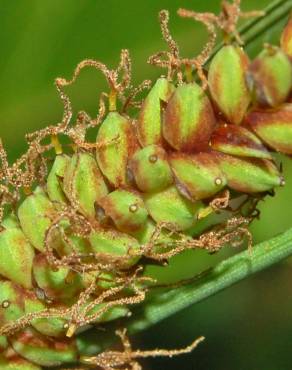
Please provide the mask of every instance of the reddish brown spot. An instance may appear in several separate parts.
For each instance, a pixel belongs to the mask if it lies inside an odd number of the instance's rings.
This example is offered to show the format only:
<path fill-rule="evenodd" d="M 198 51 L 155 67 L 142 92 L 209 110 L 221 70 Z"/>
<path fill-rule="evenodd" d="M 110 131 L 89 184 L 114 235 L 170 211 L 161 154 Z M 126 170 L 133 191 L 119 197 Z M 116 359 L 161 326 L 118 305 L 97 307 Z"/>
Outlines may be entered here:
<path fill-rule="evenodd" d="M 209 83 L 211 82 L 212 91 L 212 95 L 216 97 L 218 97 L 220 96 L 220 92 L 222 88 L 221 78 L 221 74 L 218 72 L 221 70 L 220 63 L 219 66 L 217 68 L 217 73 L 213 73 L 212 76 L 213 77 L 211 81 Z M 216 107 L 218 111 L 221 111 L 215 99 L 214 98 L 213 102 Z"/>
<path fill-rule="evenodd" d="M 265 110 L 257 109 L 251 112 L 246 116 L 245 123 L 255 130 L 263 126 L 274 125 L 275 123 L 279 124 L 283 124 L 292 125 L 292 104 L 286 104 L 274 109 Z"/>
<path fill-rule="evenodd" d="M 175 93 L 174 93 L 170 99 L 166 108 L 163 115 L 163 134 L 165 139 L 176 149 L 180 149 L 181 143 L 181 138 L 179 125 L 180 117 L 180 103 Z"/>
<path fill-rule="evenodd" d="M 43 348 L 47 347 L 45 342 L 37 332 L 30 329 L 27 329 L 20 332 L 13 336 L 13 340 L 14 340 L 23 344 L 24 345 L 34 346 L 36 347 Z"/>
<path fill-rule="evenodd" d="M 200 124 L 198 125 L 193 137 L 191 141 L 191 144 L 188 151 L 196 152 L 205 151 L 207 150 L 210 137 L 216 125 L 216 121 L 213 110 L 208 98 L 205 97 L 204 107 L 201 111 L 199 119 Z"/>
<path fill-rule="evenodd" d="M 140 147 L 136 137 L 134 127 L 134 123 L 132 122 L 131 124 L 129 121 L 129 123 L 127 126 L 126 132 L 128 148 L 128 156 L 126 157 L 131 157 Z"/>
<path fill-rule="evenodd" d="M 28 329 L 16 334 L 13 338 L 13 340 L 32 347 L 41 348 L 47 348 L 59 351 L 63 351 L 67 350 L 69 345 L 71 344 L 70 341 L 62 340 L 62 341 L 47 337 L 44 337 L 35 331 L 35 330 Z"/>
<path fill-rule="evenodd" d="M 22 359 L 24 358 L 19 357 L 19 355 L 14 351 L 12 347 L 8 347 L 5 352 L 5 358 L 11 362 L 11 363 L 16 364 L 27 364 L 26 360 Z"/>
<path fill-rule="evenodd" d="M 220 151 L 223 146 L 228 145 L 232 145 L 238 147 L 257 150 L 267 152 L 266 148 L 257 140 L 253 140 L 250 136 L 251 133 L 246 129 L 242 127 L 234 125 L 222 125 L 218 127 L 213 133 L 211 139 L 211 144 L 212 148 Z"/>

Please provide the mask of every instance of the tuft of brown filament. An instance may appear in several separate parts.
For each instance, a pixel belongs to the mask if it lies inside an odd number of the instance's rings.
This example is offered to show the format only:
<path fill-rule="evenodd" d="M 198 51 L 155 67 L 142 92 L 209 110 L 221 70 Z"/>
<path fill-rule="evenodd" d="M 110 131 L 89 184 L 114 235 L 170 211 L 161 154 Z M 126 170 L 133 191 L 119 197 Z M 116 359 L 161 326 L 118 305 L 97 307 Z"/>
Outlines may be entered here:
<path fill-rule="evenodd" d="M 91 357 L 82 357 L 81 360 L 83 363 L 100 367 L 105 370 L 124 369 L 126 368 L 130 370 L 141 370 L 142 368 L 136 360 L 140 358 L 155 357 L 171 357 L 189 353 L 193 351 L 205 338 L 201 336 L 194 341 L 188 346 L 184 348 L 180 349 L 168 350 L 164 349 L 146 350 L 145 351 L 139 350 L 133 350 L 130 342 L 127 336 L 126 329 L 121 330 L 117 330 L 116 334 L 120 339 L 123 347 L 123 351 L 105 351 L 97 356 Z"/>

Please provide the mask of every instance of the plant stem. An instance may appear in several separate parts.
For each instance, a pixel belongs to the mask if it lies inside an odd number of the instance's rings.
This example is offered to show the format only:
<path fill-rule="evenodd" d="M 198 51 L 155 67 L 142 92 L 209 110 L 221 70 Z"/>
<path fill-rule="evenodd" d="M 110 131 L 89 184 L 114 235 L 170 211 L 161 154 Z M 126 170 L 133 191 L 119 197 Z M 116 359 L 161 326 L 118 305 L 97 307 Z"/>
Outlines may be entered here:
<path fill-rule="evenodd" d="M 270 266 L 284 259 L 292 254 L 292 228 L 284 233 L 270 240 L 261 243 L 254 247 L 251 254 L 248 250 L 238 254 L 220 263 L 214 268 L 205 273 L 202 277 L 184 286 L 164 292 L 159 289 L 147 303 L 147 301 L 135 311 L 133 317 L 128 323 L 129 332 L 134 333 L 145 329 L 174 314 L 179 311 L 213 295 L 222 290 L 253 274 Z"/>
<path fill-rule="evenodd" d="M 257 18 L 250 21 L 245 24 L 239 31 L 241 34 L 245 45 L 247 45 L 260 36 L 260 35 L 268 30 L 277 23 L 288 16 L 291 11 L 292 7 L 292 0 L 275 0 L 265 8 L 265 15 L 261 18 Z"/>

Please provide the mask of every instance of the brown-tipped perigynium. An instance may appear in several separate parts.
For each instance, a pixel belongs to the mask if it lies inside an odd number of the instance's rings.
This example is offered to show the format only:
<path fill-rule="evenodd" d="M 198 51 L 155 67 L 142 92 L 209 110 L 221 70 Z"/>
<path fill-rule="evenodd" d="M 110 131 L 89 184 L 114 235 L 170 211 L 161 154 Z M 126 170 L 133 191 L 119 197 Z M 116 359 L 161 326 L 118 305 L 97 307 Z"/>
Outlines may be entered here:
<path fill-rule="evenodd" d="M 56 300 L 68 303 L 70 303 L 70 300 L 76 298 L 80 292 L 83 288 L 82 279 L 80 275 L 76 273 L 70 273 L 70 269 L 66 267 L 54 268 L 50 266 L 44 254 L 39 254 L 34 258 L 33 269 L 33 275 L 38 287 L 44 291 L 48 299 Z"/>
<path fill-rule="evenodd" d="M 116 187 L 127 185 L 127 163 L 132 154 L 135 152 L 137 145 L 133 127 L 129 120 L 117 112 L 110 112 L 102 123 L 97 136 L 97 143 L 99 147 L 97 149 L 96 156 L 98 164 L 103 174 L 108 180 L 112 186 Z"/>
<path fill-rule="evenodd" d="M 67 199 L 63 190 L 63 186 L 62 185 L 65 172 L 66 168 L 70 161 L 70 156 L 63 154 L 61 154 L 56 156 L 52 167 L 47 179 L 46 189 L 49 197 L 51 201 L 60 203 L 61 204 L 66 204 Z"/>
<path fill-rule="evenodd" d="M 149 145 L 136 152 L 130 161 L 129 166 L 130 170 L 134 177 L 137 187 L 143 192 L 151 192 L 161 190 L 167 187 L 173 182 L 173 178 L 172 174 L 171 169 L 167 160 L 167 155 L 164 149 L 157 145 Z"/>
<path fill-rule="evenodd" d="M 78 209 L 82 214 L 90 218 L 95 218 L 95 203 L 97 202 L 108 193 L 108 189 L 103 177 L 98 167 L 95 159 L 91 154 L 83 152 L 78 152 L 72 156 L 69 163 L 66 168 L 64 173 L 63 188 L 67 197 Z"/>
<path fill-rule="evenodd" d="M 165 110 L 163 118 L 163 136 L 172 148 L 180 151 L 189 152 L 200 151 L 206 149 L 211 133 L 215 125 L 215 118 L 211 104 L 207 96 L 201 87 L 195 83 L 189 83 L 178 86 L 169 101 Z"/>
<path fill-rule="evenodd" d="M 161 102 L 166 103 L 175 89 L 174 85 L 167 80 L 168 79 L 162 77 L 157 80 L 154 85 L 145 99 L 142 105 L 137 123 L 137 132 L 139 141 L 142 146 L 145 146 L 153 144 L 161 144 L 163 141 L 161 129 Z"/>
<path fill-rule="evenodd" d="M 233 45 L 226 45 L 221 48 L 214 57 L 210 65 L 208 76 L 208 83 L 212 97 L 219 109 L 225 116 L 229 123 L 240 124 L 246 112 L 251 100 L 251 96 L 246 81 L 246 74 L 248 70 L 249 59 L 243 50 L 239 46 Z"/>
<path fill-rule="evenodd" d="M 241 158 L 217 152 L 217 156 L 220 164 L 220 167 L 224 173 L 227 179 L 227 184 L 230 188 L 243 193 L 255 193 L 269 191 L 283 184 L 283 179 L 277 168 L 273 162 L 265 159 L 255 158 Z"/>
<path fill-rule="evenodd" d="M 249 77 L 255 92 L 257 101 L 261 105 L 275 107 L 284 102 L 287 98 L 290 92 L 292 85 L 292 65 L 287 55 L 279 48 L 268 45 L 249 66 Z"/>
<path fill-rule="evenodd" d="M 118 230 L 125 232 L 134 232 L 142 228 L 148 216 L 142 197 L 136 192 L 122 189 L 119 189 L 112 192 L 103 198 L 99 201 L 99 205 L 104 209 L 105 215 L 111 218 Z"/>
<path fill-rule="evenodd" d="M 109 229 L 105 230 L 103 229 L 92 231 L 89 237 L 93 252 L 98 253 L 109 253 L 114 256 L 124 256 L 129 255 L 129 258 L 124 260 L 122 264 L 123 268 L 128 268 L 133 265 L 140 259 L 136 256 L 130 257 L 131 252 L 136 252 L 140 249 L 140 245 L 138 241 L 133 237 L 125 233 L 122 233 L 114 229 Z"/>
<path fill-rule="evenodd" d="M 272 159 L 271 155 L 264 145 L 260 139 L 247 129 L 241 126 L 222 124 L 215 129 L 213 133 L 210 141 L 210 145 L 214 150 L 219 151 L 224 153 L 242 157 L 252 157 L 259 158 Z"/>
<path fill-rule="evenodd" d="M 203 207 L 201 202 L 193 202 L 181 195 L 175 186 L 170 186 L 168 188 L 158 192 L 150 194 L 145 194 L 144 199 L 146 207 L 149 213 L 153 220 L 157 223 L 163 222 L 172 225 L 173 228 L 179 230 L 185 230 L 191 227 L 196 223 L 199 210 Z"/>
<path fill-rule="evenodd" d="M 276 109 L 270 110 L 256 110 L 249 113 L 246 118 L 246 122 L 251 128 L 262 140 L 264 142 L 277 151 L 287 154 L 292 154 L 292 104 L 286 104 L 281 106 Z"/>
<path fill-rule="evenodd" d="M 12 281 L 21 285 L 25 288 L 32 288 L 32 267 L 33 259 L 35 254 L 34 249 L 23 233 L 20 227 L 5 227 L 5 220 L 4 222 L 4 229 L 0 231 L 0 275 Z"/>
<path fill-rule="evenodd" d="M 18 209 L 18 216 L 22 230 L 32 245 L 39 251 L 43 252 L 45 248 L 45 236 L 48 229 L 52 223 L 56 216 L 56 210 L 53 204 L 48 197 L 42 188 L 38 187 L 31 195 L 27 196 Z"/>
<path fill-rule="evenodd" d="M 174 153 L 170 155 L 169 161 L 176 179 L 176 186 L 181 193 L 192 200 L 197 200 L 210 197 L 220 191 L 226 184 L 226 180 L 225 176 L 219 167 L 217 159 L 212 153 L 203 152 L 196 154 L 192 154 Z"/>

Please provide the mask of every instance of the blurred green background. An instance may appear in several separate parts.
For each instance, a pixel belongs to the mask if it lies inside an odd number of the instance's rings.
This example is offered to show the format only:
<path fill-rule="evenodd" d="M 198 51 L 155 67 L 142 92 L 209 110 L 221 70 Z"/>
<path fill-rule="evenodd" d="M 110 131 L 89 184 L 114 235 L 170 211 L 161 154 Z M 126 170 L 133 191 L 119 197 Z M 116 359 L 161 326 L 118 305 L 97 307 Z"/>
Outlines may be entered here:
<path fill-rule="evenodd" d="M 58 75 L 69 79 L 76 64 L 84 58 L 96 58 L 114 67 L 118 61 L 120 48 L 129 48 L 132 54 L 134 81 L 138 82 L 146 78 L 156 78 L 163 71 L 147 65 L 145 61 L 150 54 L 165 48 L 157 20 L 158 11 L 164 7 L 171 11 L 171 29 L 185 56 L 195 55 L 205 43 L 206 37 L 203 27 L 191 21 L 178 18 L 175 13 L 177 8 L 185 7 L 200 11 L 219 11 L 219 0 L 149 0 L 145 1 L 123 0 L 74 0 L 1 0 L 0 5 L 1 43 L 0 64 L 0 104 L 1 120 L 0 133 L 12 162 L 25 150 L 24 134 L 60 120 L 62 115 L 62 107 L 53 83 Z M 166 347 L 179 347 L 187 344 L 198 335 L 205 335 L 207 339 L 193 354 L 170 360 L 150 360 L 145 363 L 146 369 L 214 369 L 287 370 L 292 368 L 292 306 L 291 273 L 292 261 L 286 260 L 280 264 L 232 287 L 227 290 L 176 315 L 136 337 L 136 344 L 143 348 Z M 255 242 L 267 239 L 292 226 L 292 161 L 278 156 L 278 161 L 283 161 L 287 186 L 278 190 L 274 198 L 267 198 L 261 206 L 262 218 L 251 226 Z M 163 282 L 192 276 L 230 254 L 230 251 L 224 251 L 212 257 L 203 252 L 189 253 L 174 259 L 167 270 L 156 269 Z M 99 93 L 105 89 L 105 81 L 93 70 L 84 70 L 76 84 L 68 89 L 76 113 L 80 108 L 96 114 Z M 257 43 L 247 49 L 251 57 L 255 56 L 263 42 L 277 42 L 282 24 L 270 28 Z M 269 4 L 270 0 L 242 0 L 242 10 L 260 9 Z"/>

